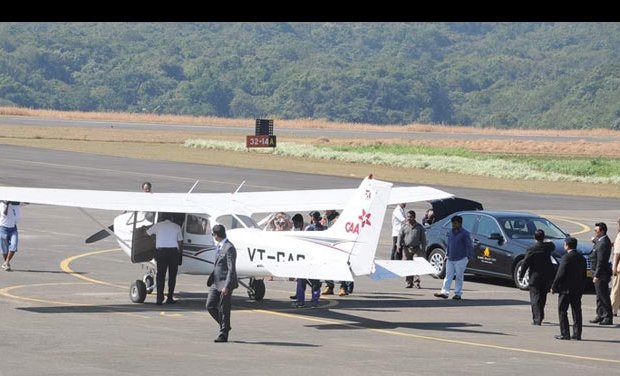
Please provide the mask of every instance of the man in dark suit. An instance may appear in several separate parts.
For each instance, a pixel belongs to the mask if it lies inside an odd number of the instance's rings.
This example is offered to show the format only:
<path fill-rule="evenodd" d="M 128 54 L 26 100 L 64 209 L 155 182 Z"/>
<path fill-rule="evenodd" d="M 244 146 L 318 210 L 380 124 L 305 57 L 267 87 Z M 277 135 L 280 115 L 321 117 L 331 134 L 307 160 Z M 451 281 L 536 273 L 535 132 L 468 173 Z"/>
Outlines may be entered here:
<path fill-rule="evenodd" d="M 533 325 L 541 325 L 544 318 L 544 310 L 550 285 L 553 279 L 553 266 L 551 262 L 551 254 L 555 248 L 553 242 L 544 242 L 545 236 L 544 230 L 535 230 L 534 238 L 536 239 L 536 243 L 528 249 L 519 273 L 519 278 L 522 279 L 527 271 L 529 272 L 529 292 L 530 294 Z"/>
<path fill-rule="evenodd" d="M 209 289 L 206 304 L 206 308 L 211 315 L 218 323 L 220 327 L 220 331 L 218 336 L 213 342 L 228 342 L 228 334 L 231 329 L 230 321 L 231 307 L 231 298 L 232 292 L 238 285 L 236 270 L 236 258 L 237 254 L 234 245 L 227 238 L 224 226 L 216 224 L 213 228 L 213 235 L 216 242 L 216 246 L 217 252 L 214 264 L 214 268 L 207 282 Z"/>
<path fill-rule="evenodd" d="M 585 288 L 587 267 L 584 257 L 576 251 L 577 243 L 577 239 L 570 237 L 565 239 L 564 248 L 566 253 L 561 260 L 560 264 L 551 288 L 551 293 L 559 292 L 558 303 L 558 309 L 561 334 L 554 337 L 560 340 L 581 340 L 582 332 L 582 318 L 581 299 Z M 571 308 L 573 320 L 573 334 L 571 338 L 570 334 L 568 316 L 567 312 L 569 304 Z"/>
<path fill-rule="evenodd" d="M 609 285 L 611 278 L 612 272 L 609 265 L 609 261 L 611 254 L 611 242 L 607 234 L 607 227 L 605 223 L 601 222 L 595 224 L 595 236 L 592 240 L 594 244 L 591 256 L 593 271 L 593 281 L 596 293 L 596 308 L 597 316 L 589 323 L 597 323 L 600 325 L 613 325 L 613 314 L 611 304 Z"/>

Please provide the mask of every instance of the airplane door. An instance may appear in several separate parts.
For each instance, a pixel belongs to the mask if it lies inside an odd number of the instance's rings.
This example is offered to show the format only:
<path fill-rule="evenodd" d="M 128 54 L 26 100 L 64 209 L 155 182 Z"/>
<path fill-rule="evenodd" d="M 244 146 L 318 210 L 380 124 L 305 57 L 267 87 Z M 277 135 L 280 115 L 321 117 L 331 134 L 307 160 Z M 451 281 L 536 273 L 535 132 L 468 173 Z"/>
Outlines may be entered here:
<path fill-rule="evenodd" d="M 191 253 L 196 253 L 208 246 L 213 246 L 213 241 L 209 217 L 210 216 L 197 214 L 187 214 L 184 230 L 184 235 L 183 248 Z"/>
<path fill-rule="evenodd" d="M 127 224 L 132 226 L 131 261 L 134 263 L 149 262 L 154 258 L 156 246 L 154 238 L 146 234 L 147 229 L 153 224 L 153 220 L 149 220 L 149 216 L 154 219 L 154 213 L 134 212 L 129 218 Z"/>

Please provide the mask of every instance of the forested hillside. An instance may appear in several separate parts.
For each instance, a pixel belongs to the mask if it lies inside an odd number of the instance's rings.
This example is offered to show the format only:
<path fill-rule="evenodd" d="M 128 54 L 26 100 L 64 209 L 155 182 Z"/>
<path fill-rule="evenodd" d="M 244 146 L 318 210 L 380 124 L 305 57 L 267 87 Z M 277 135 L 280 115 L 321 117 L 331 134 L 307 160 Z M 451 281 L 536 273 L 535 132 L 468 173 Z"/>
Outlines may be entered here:
<path fill-rule="evenodd" d="M 607 127 L 620 121 L 620 23 L 199 23 L 0 23 L 0 105 L 65 110 L 143 112 L 229 117 L 322 118 L 339 121 L 381 124 L 434 123 L 521 128 L 580 128 Z"/>

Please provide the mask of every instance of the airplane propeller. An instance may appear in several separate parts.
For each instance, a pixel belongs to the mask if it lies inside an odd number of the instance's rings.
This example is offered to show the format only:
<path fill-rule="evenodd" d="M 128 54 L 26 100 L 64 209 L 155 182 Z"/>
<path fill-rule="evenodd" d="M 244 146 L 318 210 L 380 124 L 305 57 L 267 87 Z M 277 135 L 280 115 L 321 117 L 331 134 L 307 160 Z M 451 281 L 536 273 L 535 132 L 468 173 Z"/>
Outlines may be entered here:
<path fill-rule="evenodd" d="M 107 229 L 104 229 L 97 232 L 92 235 L 85 240 L 85 243 L 88 244 L 101 240 L 109 236 L 110 236 L 110 231 L 114 232 L 114 225 L 110 225 Z"/>

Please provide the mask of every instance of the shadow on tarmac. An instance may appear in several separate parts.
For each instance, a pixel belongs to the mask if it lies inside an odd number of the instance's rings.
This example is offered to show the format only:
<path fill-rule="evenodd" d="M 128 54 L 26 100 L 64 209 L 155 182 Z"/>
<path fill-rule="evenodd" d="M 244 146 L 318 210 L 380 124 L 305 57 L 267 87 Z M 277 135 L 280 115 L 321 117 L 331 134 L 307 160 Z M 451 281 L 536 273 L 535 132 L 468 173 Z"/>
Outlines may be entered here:
<path fill-rule="evenodd" d="M 346 299 L 337 300 L 337 305 L 333 306 L 333 300 L 321 300 L 318 309 L 302 308 L 293 308 L 290 301 L 264 299 L 259 303 L 237 295 L 233 296 L 233 310 L 261 309 L 288 313 L 329 320 L 336 320 L 344 323 L 335 323 L 315 324 L 307 326 L 322 330 L 381 329 L 386 330 L 390 329 L 405 328 L 423 330 L 439 330 L 478 333 L 498 335 L 507 335 L 506 333 L 481 330 L 483 325 L 479 323 L 465 322 L 418 322 L 413 320 L 409 322 L 396 322 L 370 319 L 355 314 L 366 311 L 397 312 L 405 308 L 419 308 L 434 307 L 450 309 L 465 306 L 529 305 L 528 301 L 508 299 L 481 299 L 471 300 L 465 299 L 458 301 L 450 299 L 408 299 L 400 297 L 388 297 L 370 294 L 368 295 L 350 296 Z M 138 304 L 133 303 L 106 305 L 75 305 L 32 307 L 21 307 L 17 309 L 29 312 L 47 314 L 80 313 L 88 314 L 99 313 L 132 313 L 151 312 L 156 313 L 163 312 L 206 312 L 204 307 L 206 294 L 202 293 L 181 293 L 176 295 L 178 304 L 156 306 L 153 301 L 154 295 L 148 303 Z M 264 344 L 279 345 L 276 343 L 267 343 L 259 342 L 247 344 Z"/>

